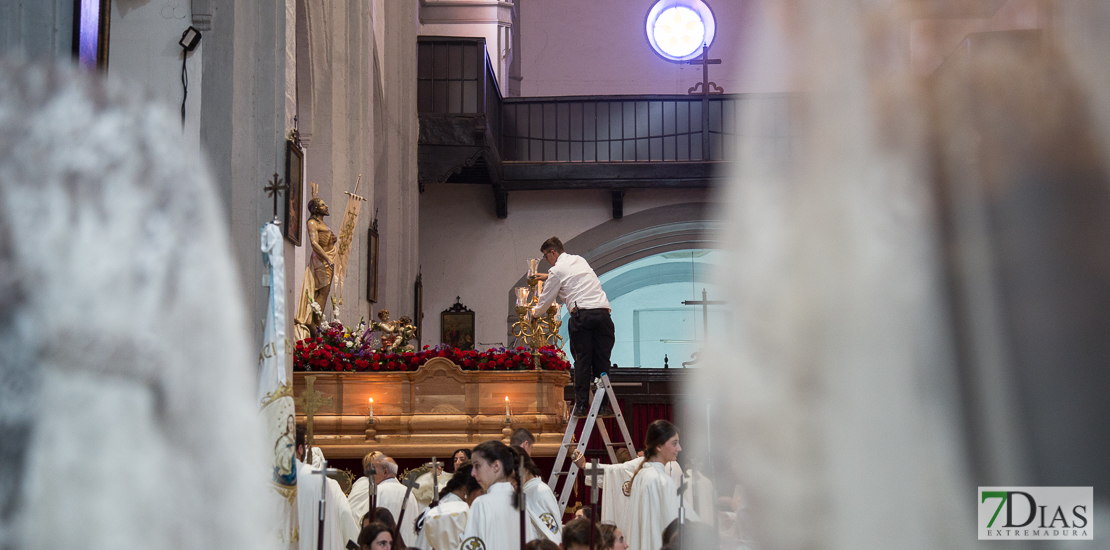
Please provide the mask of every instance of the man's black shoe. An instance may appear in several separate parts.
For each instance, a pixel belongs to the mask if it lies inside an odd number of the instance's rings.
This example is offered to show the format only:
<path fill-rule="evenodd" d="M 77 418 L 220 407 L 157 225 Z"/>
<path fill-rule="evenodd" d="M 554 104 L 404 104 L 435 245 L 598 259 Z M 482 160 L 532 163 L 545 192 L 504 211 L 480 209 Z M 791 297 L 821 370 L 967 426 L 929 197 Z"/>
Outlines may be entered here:
<path fill-rule="evenodd" d="M 598 416 L 602 418 L 606 418 L 615 417 L 616 415 L 615 413 L 608 404 L 603 404 L 599 411 Z"/>
<path fill-rule="evenodd" d="M 575 405 L 572 415 L 574 417 L 584 417 L 588 416 L 588 409 L 583 405 Z"/>

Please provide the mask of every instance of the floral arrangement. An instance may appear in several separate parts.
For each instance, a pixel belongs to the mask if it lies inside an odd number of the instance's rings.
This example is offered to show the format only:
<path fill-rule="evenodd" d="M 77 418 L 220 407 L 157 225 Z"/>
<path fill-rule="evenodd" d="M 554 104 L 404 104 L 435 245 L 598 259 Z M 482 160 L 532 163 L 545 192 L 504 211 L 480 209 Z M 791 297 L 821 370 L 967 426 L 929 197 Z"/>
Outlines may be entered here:
<path fill-rule="evenodd" d="M 418 351 L 393 352 L 371 348 L 372 331 L 368 329 L 363 330 L 363 323 L 353 332 L 336 321 L 322 325 L 317 337 L 304 339 L 296 343 L 294 351 L 294 369 L 298 371 L 414 371 L 432 358 L 445 357 L 466 370 L 536 370 L 537 359 L 539 370 L 567 370 L 571 367 L 562 350 L 551 347 L 545 347 L 538 350 L 538 357 L 526 348 L 492 348 L 485 351 L 461 350 L 444 345 L 433 347 L 426 346 Z"/>

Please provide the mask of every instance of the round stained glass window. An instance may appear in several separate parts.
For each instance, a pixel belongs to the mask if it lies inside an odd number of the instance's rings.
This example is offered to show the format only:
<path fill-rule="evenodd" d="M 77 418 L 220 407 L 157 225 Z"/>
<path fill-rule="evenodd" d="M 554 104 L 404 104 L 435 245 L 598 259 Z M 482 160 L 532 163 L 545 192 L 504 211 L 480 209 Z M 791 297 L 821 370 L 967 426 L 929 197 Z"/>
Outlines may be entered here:
<path fill-rule="evenodd" d="M 660 0 L 650 9 L 646 23 L 646 31 L 649 43 L 660 56 L 672 61 L 684 61 L 696 58 L 701 54 L 702 46 L 712 43 L 715 32 L 715 22 L 712 12 L 706 4 L 699 0 Z"/>

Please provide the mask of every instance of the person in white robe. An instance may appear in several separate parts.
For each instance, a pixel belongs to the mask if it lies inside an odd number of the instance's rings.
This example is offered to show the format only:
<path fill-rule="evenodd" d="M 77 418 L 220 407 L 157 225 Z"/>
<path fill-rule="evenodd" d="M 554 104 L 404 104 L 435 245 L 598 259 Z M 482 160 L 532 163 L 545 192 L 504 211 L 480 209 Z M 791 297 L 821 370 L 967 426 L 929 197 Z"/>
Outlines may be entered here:
<path fill-rule="evenodd" d="M 349 505 L 356 520 L 361 528 L 361 523 L 362 519 L 369 510 L 369 498 L 371 493 L 372 485 L 369 478 L 364 475 L 355 480 L 352 485 L 347 498 Z M 376 470 L 376 464 L 386 456 L 379 451 L 373 451 L 364 456 L 362 463 L 364 472 L 369 471 L 373 466 Z"/>
<path fill-rule="evenodd" d="M 486 492 L 472 503 L 460 550 L 518 550 L 520 546 L 520 514 L 513 484 L 516 480 L 516 469 L 519 459 L 517 453 L 499 441 L 493 440 L 478 445 L 472 452 L 473 476 Z M 525 522 L 525 541 L 531 541 L 539 536 L 531 522 Z"/>
<path fill-rule="evenodd" d="M 319 500 L 323 489 L 320 471 L 323 465 L 323 455 L 319 448 L 311 449 L 312 463 L 308 464 L 297 461 L 299 483 L 297 494 L 299 533 L 299 550 L 316 550 L 318 546 L 319 522 Z M 341 488 L 335 480 L 328 478 L 326 484 L 324 530 L 324 550 L 344 550 L 349 540 L 358 541 L 359 527 L 351 512 Z M 298 451 L 303 451 L 303 444 L 298 446 Z M 302 436 L 298 433 L 299 441 Z"/>
<path fill-rule="evenodd" d="M 455 550 L 461 545 L 469 516 L 470 503 L 481 494 L 482 488 L 472 476 L 472 466 L 468 460 L 456 467 L 454 474 L 441 491 L 438 505 L 429 508 L 418 522 L 418 547 L 428 550 Z"/>
<path fill-rule="evenodd" d="M 420 512 L 420 508 L 416 499 L 396 477 L 398 470 L 396 462 L 388 457 L 383 457 L 378 464 L 377 506 L 388 509 L 398 523 L 398 533 L 406 545 L 416 543 L 415 523 Z M 401 516 L 402 504 L 404 505 L 405 513 L 403 519 Z"/>
<path fill-rule="evenodd" d="M 557 500 L 552 490 L 541 478 L 542 473 L 531 459 L 525 448 L 513 446 L 520 456 L 524 466 L 524 485 L 525 505 L 530 521 L 537 532 L 557 544 L 561 541 L 562 525 L 561 521 L 562 513 Z"/>
<path fill-rule="evenodd" d="M 677 428 L 666 420 L 657 420 L 650 425 L 647 431 L 644 460 L 634 473 L 630 491 L 629 528 L 625 533 L 632 550 L 657 550 L 663 545 L 662 534 L 665 527 L 678 517 L 679 497 L 677 492 L 678 486 L 664 468 L 664 464 L 674 461 L 681 450 Z"/>
<path fill-rule="evenodd" d="M 603 473 L 598 479 L 598 486 L 602 490 L 600 500 L 600 522 L 613 524 L 620 528 L 622 532 L 630 532 L 630 512 L 631 500 L 625 489 L 630 491 L 633 475 L 645 459 L 641 456 L 619 464 L 598 464 Z M 683 477 L 681 466 L 677 461 L 670 461 L 663 466 L 664 471 L 674 482 L 676 487 L 681 485 Z M 584 456 L 578 454 L 574 459 L 579 468 L 584 470 L 586 464 Z M 586 475 L 585 480 L 586 486 L 592 486 L 592 478 Z M 604 490 L 611 486 L 614 490 Z"/>

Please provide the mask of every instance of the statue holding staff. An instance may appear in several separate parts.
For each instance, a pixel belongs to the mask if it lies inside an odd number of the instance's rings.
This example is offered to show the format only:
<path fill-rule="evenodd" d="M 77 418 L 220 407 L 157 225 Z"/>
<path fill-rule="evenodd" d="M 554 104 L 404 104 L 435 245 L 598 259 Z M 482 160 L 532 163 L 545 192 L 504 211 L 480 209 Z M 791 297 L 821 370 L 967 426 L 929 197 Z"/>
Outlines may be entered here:
<path fill-rule="evenodd" d="M 324 311 L 335 277 L 335 264 L 337 252 L 337 237 L 323 221 L 323 217 L 329 215 L 328 205 L 321 199 L 315 196 L 317 188 L 313 183 L 313 197 L 307 206 L 311 216 L 306 223 L 309 243 L 312 251 L 306 269 L 295 317 L 295 339 L 300 340 L 311 336 L 315 327 L 324 321 Z"/>

